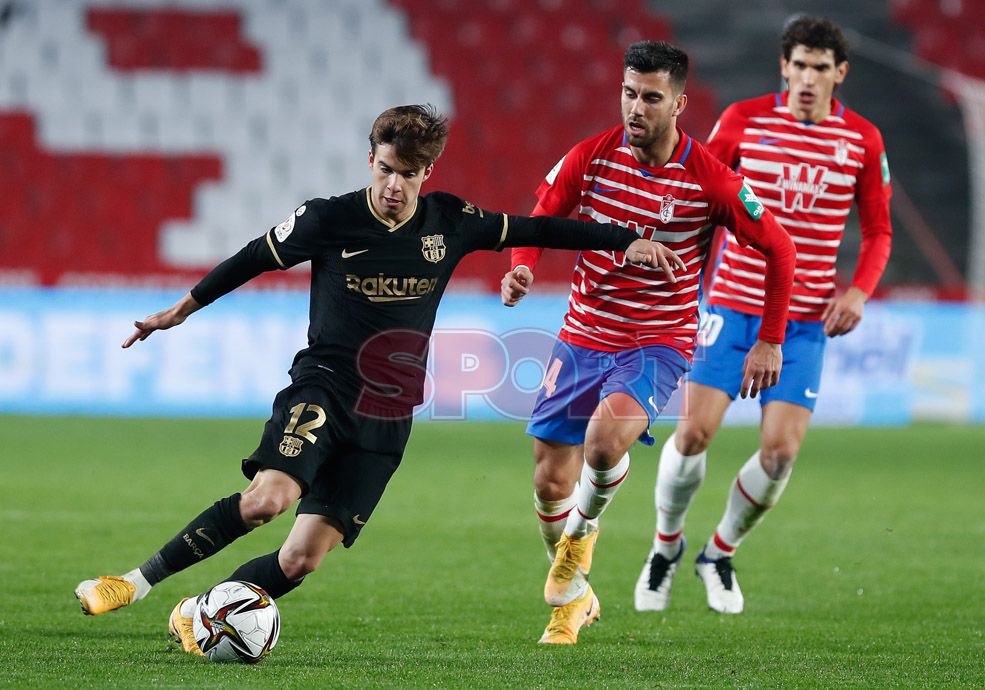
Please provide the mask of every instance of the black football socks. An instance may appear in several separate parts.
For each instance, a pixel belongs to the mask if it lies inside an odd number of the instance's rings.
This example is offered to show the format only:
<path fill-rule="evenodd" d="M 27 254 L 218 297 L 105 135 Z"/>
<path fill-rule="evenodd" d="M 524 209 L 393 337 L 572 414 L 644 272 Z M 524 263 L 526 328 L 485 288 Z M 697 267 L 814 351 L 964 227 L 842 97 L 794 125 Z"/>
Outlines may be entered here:
<path fill-rule="evenodd" d="M 232 542 L 250 531 L 241 518 L 239 507 L 241 496 L 239 492 L 219 500 L 194 519 L 140 567 L 140 572 L 152 586 L 169 576 L 205 559 L 213 555 Z"/>
<path fill-rule="evenodd" d="M 300 585 L 304 579 L 290 580 L 284 573 L 278 561 L 279 550 L 272 553 L 258 557 L 242 565 L 226 579 L 250 582 L 264 589 L 272 598 L 276 599 L 288 593 Z"/>

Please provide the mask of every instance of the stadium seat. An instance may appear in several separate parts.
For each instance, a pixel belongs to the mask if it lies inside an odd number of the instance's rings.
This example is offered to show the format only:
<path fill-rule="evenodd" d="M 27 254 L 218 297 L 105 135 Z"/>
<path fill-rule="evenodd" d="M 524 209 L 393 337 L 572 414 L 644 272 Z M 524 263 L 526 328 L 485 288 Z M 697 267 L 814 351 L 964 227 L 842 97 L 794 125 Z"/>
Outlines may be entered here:
<path fill-rule="evenodd" d="M 51 223 L 58 250 L 44 259 L 43 280 L 96 270 L 125 275 L 198 271 L 225 257 L 305 199 L 365 184 L 366 133 L 377 113 L 397 102 L 431 102 L 452 115 L 452 139 L 429 187 L 450 189 L 494 209 L 529 212 L 539 180 L 575 140 L 614 123 L 618 113 L 608 94 L 629 24 L 651 37 L 670 29 L 639 0 L 436 0 L 425 5 L 414 0 L 334 0 L 330 3 L 283 0 L 229 0 L 219 3 L 137 0 L 33 0 L 5 27 L 0 49 L 0 183 L 4 190 L 0 213 L 5 245 L 14 241 L 20 251 L 0 254 L 0 270 L 31 266 L 24 257 L 44 258 L 43 239 L 33 230 L 39 222 Z M 486 259 L 471 277 L 494 289 L 501 267 Z M 390 46 L 402 59 L 386 62 Z"/>

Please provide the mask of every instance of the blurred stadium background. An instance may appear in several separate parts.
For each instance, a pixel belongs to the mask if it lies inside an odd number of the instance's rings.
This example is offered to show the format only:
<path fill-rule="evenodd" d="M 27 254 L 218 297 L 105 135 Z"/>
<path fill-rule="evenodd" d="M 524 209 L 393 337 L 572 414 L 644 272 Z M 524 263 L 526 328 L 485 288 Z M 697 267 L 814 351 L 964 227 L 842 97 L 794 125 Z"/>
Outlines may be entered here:
<path fill-rule="evenodd" d="M 618 78 L 624 46 L 640 38 L 665 38 L 689 50 L 693 66 L 683 127 L 703 139 L 727 103 L 779 88 L 779 32 L 794 12 L 824 13 L 848 29 L 853 51 L 848 81 L 838 97 L 882 128 L 893 175 L 894 249 L 878 297 L 859 332 L 831 344 L 818 422 L 896 424 L 925 419 L 984 421 L 985 315 L 977 299 L 985 293 L 985 6 L 981 0 L 662 2 L 639 0 L 171 0 L 0 0 L 0 412 L 264 416 L 292 355 L 304 343 L 307 275 L 303 269 L 263 277 L 174 332 L 123 354 L 118 347 L 135 319 L 168 305 L 210 267 L 277 222 L 307 198 L 344 192 L 366 184 L 367 133 L 376 114 L 394 104 L 429 101 L 453 115 L 452 137 L 428 187 L 455 192 L 489 209 L 528 212 L 537 183 L 574 142 L 618 121 Z M 494 358 L 497 338 L 519 327 L 550 335 L 561 321 L 572 256 L 555 253 L 538 268 L 537 296 L 510 313 L 498 306 L 497 285 L 509 259 L 486 252 L 466 259 L 440 315 L 441 354 L 451 386 L 435 394 L 431 418 L 520 418 L 538 379 L 537 350 Z M 858 239 L 857 226 L 849 226 L 839 280 L 850 281 Z M 752 422 L 756 407 L 739 405 L 730 420 Z M 489 390 L 512 387 L 511 402 L 490 401 Z"/>

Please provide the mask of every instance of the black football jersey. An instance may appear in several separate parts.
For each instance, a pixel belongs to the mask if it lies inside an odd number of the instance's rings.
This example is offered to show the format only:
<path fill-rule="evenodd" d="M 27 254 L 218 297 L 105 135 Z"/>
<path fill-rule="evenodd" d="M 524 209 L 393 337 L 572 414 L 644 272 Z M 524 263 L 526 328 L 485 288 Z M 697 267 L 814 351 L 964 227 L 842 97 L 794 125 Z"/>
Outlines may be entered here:
<path fill-rule="evenodd" d="M 368 188 L 337 197 L 310 200 L 267 234 L 268 250 L 282 269 L 310 260 L 312 277 L 308 347 L 297 354 L 294 365 L 300 368 L 319 364 L 330 369 L 348 384 L 365 386 L 396 403 L 415 404 L 421 401 L 424 367 L 438 304 L 456 266 L 467 253 L 480 249 L 499 249 L 508 234 L 508 218 L 504 214 L 487 212 L 450 194 L 439 192 L 419 197 L 416 209 L 405 221 L 395 224 L 374 212 Z"/>
<path fill-rule="evenodd" d="M 624 250 L 638 235 L 626 228 L 547 217 L 529 218 L 489 212 L 446 192 L 422 195 L 410 217 L 396 224 L 375 213 L 367 188 L 336 197 L 308 200 L 286 219 L 212 271 L 192 291 L 192 296 L 203 306 L 262 272 L 311 261 L 310 321 L 307 347 L 296 355 L 292 375 L 315 368 L 328 372 L 345 390 L 372 396 L 380 407 L 406 407 L 422 402 L 428 344 L 438 305 L 457 264 L 468 253 L 481 249 L 498 250 L 505 246 L 543 246 Z"/>

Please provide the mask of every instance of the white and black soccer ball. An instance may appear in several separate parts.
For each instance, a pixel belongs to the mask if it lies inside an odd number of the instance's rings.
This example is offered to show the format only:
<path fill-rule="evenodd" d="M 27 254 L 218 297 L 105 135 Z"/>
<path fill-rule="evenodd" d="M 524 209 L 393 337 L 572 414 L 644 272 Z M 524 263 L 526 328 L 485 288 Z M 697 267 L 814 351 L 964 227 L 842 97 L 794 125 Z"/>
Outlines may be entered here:
<path fill-rule="evenodd" d="M 280 615 L 274 600 L 261 588 L 251 583 L 242 581 L 227 581 L 217 585 L 198 598 L 193 619 L 193 628 L 196 641 L 205 656 L 213 662 L 239 662 L 251 664 L 259 662 L 271 651 L 278 641 L 280 629 Z"/>

